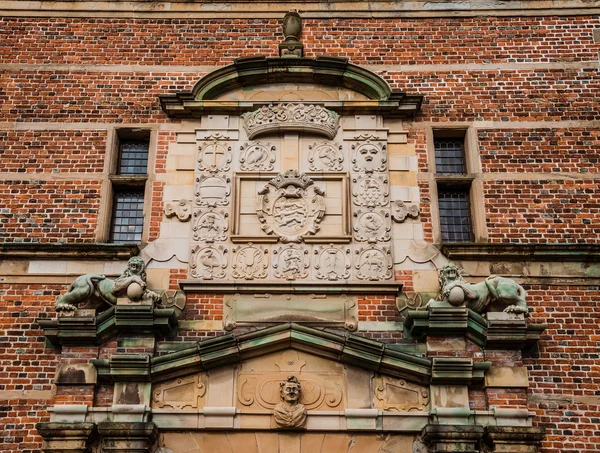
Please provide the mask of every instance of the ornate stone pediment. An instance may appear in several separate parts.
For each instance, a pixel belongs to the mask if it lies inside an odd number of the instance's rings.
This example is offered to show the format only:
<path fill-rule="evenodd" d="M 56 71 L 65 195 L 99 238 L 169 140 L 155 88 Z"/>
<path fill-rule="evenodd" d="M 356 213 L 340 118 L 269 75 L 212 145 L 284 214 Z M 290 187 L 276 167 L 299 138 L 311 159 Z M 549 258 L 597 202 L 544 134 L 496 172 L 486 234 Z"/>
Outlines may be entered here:
<path fill-rule="evenodd" d="M 324 191 L 317 186 L 309 177 L 294 170 L 289 170 L 273 179 L 259 192 L 257 214 L 261 223 L 261 228 L 266 234 L 278 236 L 282 242 L 301 242 L 306 235 L 314 235 L 319 229 L 319 225 L 325 213 Z"/>
<path fill-rule="evenodd" d="M 328 139 L 333 139 L 336 135 L 339 124 L 339 117 L 337 113 L 318 105 L 286 103 L 288 104 L 281 104 L 264 106 L 255 111 L 243 114 L 242 116 L 245 120 L 244 126 L 250 140 L 263 133 L 286 131 L 309 131 L 321 135 L 325 135 Z"/>

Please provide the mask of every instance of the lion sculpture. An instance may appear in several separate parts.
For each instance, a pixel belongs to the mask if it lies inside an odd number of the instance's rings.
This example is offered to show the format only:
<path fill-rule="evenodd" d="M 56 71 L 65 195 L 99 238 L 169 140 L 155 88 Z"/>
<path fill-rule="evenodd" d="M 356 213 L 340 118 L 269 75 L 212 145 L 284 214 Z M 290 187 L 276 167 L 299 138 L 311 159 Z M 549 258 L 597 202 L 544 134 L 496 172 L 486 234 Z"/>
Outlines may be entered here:
<path fill-rule="evenodd" d="M 86 274 L 79 277 L 72 283 L 67 293 L 60 297 L 56 303 L 56 311 L 61 312 L 74 312 L 82 302 L 86 304 L 79 308 L 87 309 L 97 309 L 107 306 L 114 306 L 117 302 L 117 298 L 126 296 L 133 300 L 138 300 L 150 297 L 154 302 L 158 302 L 161 298 L 159 294 L 147 289 L 145 265 L 142 259 L 138 257 L 131 257 L 123 274 L 115 280 L 110 279 L 101 274 Z"/>
<path fill-rule="evenodd" d="M 480 314 L 491 305 L 497 305 L 506 306 L 503 312 L 528 315 L 528 308 L 526 302 L 527 293 L 523 287 L 511 279 L 498 276 L 490 276 L 482 282 L 474 284 L 467 283 L 461 275 L 458 267 L 453 264 L 447 264 L 441 269 L 439 274 L 440 292 L 439 299 L 456 306 L 466 303 L 466 307 Z"/>

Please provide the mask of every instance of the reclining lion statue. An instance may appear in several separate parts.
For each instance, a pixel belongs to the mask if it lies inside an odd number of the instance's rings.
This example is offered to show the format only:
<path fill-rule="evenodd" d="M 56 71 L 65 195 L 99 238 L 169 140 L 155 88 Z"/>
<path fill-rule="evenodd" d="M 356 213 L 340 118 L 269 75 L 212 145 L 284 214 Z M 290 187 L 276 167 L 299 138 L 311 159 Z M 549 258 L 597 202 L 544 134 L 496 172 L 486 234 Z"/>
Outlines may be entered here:
<path fill-rule="evenodd" d="M 528 308 L 526 302 L 527 293 L 523 287 L 511 279 L 498 276 L 490 276 L 482 282 L 474 284 L 467 283 L 461 275 L 458 267 L 453 264 L 446 264 L 440 271 L 439 279 L 440 287 L 440 293 L 439 300 L 446 301 L 453 305 L 461 305 L 465 303 L 468 308 L 480 314 L 492 304 L 498 304 L 506 306 L 503 312 L 528 315 Z M 456 288 L 460 288 L 463 292 L 454 290 Z"/>
<path fill-rule="evenodd" d="M 74 312 L 82 302 L 86 304 L 80 308 L 87 309 L 98 309 L 103 307 L 116 305 L 118 297 L 128 296 L 131 300 L 138 300 L 144 298 L 151 298 L 156 303 L 162 298 L 159 294 L 147 289 L 145 265 L 142 259 L 138 257 L 131 257 L 123 274 L 115 280 L 110 279 L 101 274 L 86 274 L 79 277 L 72 283 L 68 291 L 57 300 L 55 307 L 58 312 Z"/>

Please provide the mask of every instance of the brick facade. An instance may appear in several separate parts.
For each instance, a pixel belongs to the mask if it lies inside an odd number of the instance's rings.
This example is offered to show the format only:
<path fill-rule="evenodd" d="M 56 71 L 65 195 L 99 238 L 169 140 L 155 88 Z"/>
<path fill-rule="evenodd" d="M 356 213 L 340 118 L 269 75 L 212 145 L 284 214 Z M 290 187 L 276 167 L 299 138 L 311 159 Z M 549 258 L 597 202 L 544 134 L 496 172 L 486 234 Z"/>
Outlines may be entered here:
<path fill-rule="evenodd" d="M 423 239 L 433 243 L 437 227 L 432 213 L 434 164 L 428 156 L 428 130 L 438 125 L 476 128 L 477 145 L 471 150 L 480 159 L 483 215 L 487 242 L 517 244 L 600 244 L 600 96 L 598 63 L 600 15 L 550 15 L 417 18 L 311 18 L 304 20 L 302 40 L 309 58 L 324 54 L 347 58 L 380 74 L 393 89 L 424 95 L 422 109 L 405 127 L 418 160 L 418 181 Z M 159 238 L 163 213 L 163 192 L 168 171 L 167 153 L 183 123 L 166 116 L 157 96 L 191 90 L 201 76 L 238 58 L 255 55 L 276 56 L 280 35 L 280 18 L 155 19 L 51 17 L 13 17 L 8 13 L 0 22 L 0 242 L 91 243 L 98 241 L 110 215 L 103 200 L 108 182 L 106 164 L 116 129 L 122 127 L 152 127 L 156 132 L 156 148 L 147 219 L 148 243 Z M 584 263 L 536 263 L 534 272 L 518 275 L 528 292 L 533 321 L 549 323 L 537 349 L 513 354 L 484 352 L 473 346 L 457 354 L 502 366 L 525 365 L 529 372 L 530 389 L 470 389 L 471 409 L 526 408 L 536 413 L 534 424 L 548 428 L 541 452 L 600 452 L 600 351 L 600 327 L 596 310 L 600 270 L 594 259 Z M 28 260 L 17 259 L 0 267 L 0 450 L 7 453 L 39 453 L 42 441 L 33 425 L 50 419 L 46 408 L 54 403 L 110 407 L 113 388 L 104 384 L 92 389 L 53 385 L 57 365 L 108 357 L 117 347 L 116 341 L 97 347 L 51 349 L 35 319 L 54 316 L 54 302 L 73 280 L 73 269 L 67 275 L 27 273 Z M 359 296 L 358 322 L 403 322 L 392 295 Z M 181 321 L 222 322 L 224 298 L 221 294 L 190 294 Z M 191 341 L 223 335 L 222 329 L 183 328 L 168 342 Z M 357 333 L 387 343 L 410 343 L 399 330 L 366 330 Z M 178 289 L 178 282 L 187 278 L 187 269 L 167 269 L 168 289 Z M 396 271 L 396 279 L 404 283 L 404 291 L 415 291 L 412 270 Z"/>

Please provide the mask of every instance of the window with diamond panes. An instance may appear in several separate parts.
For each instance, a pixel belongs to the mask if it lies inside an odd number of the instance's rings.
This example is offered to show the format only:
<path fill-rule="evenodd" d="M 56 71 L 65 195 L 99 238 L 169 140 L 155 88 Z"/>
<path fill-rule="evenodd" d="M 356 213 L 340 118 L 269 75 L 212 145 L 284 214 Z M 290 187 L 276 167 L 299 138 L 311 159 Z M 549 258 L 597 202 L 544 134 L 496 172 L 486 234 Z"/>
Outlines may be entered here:
<path fill-rule="evenodd" d="M 439 190 L 438 196 L 440 223 L 442 241 L 447 242 L 469 242 L 473 240 L 473 235 L 470 206 L 469 193 L 465 191 L 445 191 Z"/>
<path fill-rule="evenodd" d="M 465 174 L 466 172 L 464 149 L 464 138 L 437 138 L 434 140 L 435 152 L 435 156 L 436 172 L 443 174 Z"/>
<path fill-rule="evenodd" d="M 141 242 L 142 236 L 144 215 L 143 217 L 144 197 L 143 191 L 115 191 L 113 203 L 113 212 L 110 241 L 116 243 L 137 243 Z"/>
<path fill-rule="evenodd" d="M 117 171 L 117 175 L 147 175 L 149 141 L 128 140 L 121 142 L 120 146 L 119 159 Z"/>

